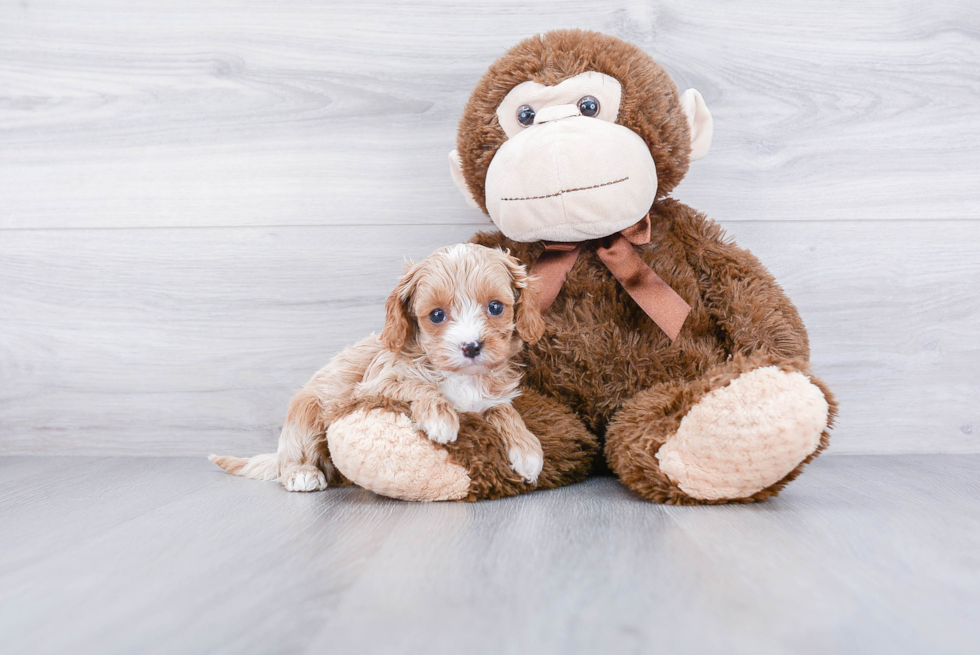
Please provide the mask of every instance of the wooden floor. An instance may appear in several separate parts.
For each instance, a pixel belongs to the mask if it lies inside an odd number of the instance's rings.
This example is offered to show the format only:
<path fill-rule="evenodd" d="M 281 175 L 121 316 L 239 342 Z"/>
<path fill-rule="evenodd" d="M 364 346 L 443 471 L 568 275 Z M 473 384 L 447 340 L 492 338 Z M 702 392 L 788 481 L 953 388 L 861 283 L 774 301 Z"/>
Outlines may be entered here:
<path fill-rule="evenodd" d="M 355 488 L 305 495 L 286 493 L 275 485 L 228 477 L 201 458 L 98 458 L 0 457 L 0 641 L 3 652 L 160 653 L 252 652 L 417 653 L 963 653 L 980 651 L 980 456 L 830 456 L 817 461 L 782 497 L 761 505 L 693 508 L 664 507 L 638 500 L 611 478 L 508 500 L 473 504 L 411 504 L 384 499 Z"/>

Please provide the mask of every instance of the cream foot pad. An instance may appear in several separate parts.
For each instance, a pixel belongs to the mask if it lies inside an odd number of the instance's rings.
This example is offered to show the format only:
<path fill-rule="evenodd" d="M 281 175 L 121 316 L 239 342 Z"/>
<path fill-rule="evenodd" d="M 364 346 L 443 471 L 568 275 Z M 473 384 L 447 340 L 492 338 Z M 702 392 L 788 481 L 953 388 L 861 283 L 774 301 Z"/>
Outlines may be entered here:
<path fill-rule="evenodd" d="M 745 498 L 777 482 L 789 473 L 818 447 L 821 435 L 827 426 L 829 406 L 822 392 L 803 373 L 783 371 L 773 365 L 744 373 L 727 385 L 705 395 L 683 418 L 677 431 L 657 453 L 661 470 L 683 491 L 694 498 L 712 500 Z"/>
<path fill-rule="evenodd" d="M 415 501 L 458 500 L 469 495 L 470 479 L 465 468 L 449 461 L 447 451 L 435 444 L 413 427 L 410 419 L 403 414 L 379 409 L 358 410 L 331 424 L 327 436 L 332 461 L 339 471 L 355 484 L 383 496 Z"/>

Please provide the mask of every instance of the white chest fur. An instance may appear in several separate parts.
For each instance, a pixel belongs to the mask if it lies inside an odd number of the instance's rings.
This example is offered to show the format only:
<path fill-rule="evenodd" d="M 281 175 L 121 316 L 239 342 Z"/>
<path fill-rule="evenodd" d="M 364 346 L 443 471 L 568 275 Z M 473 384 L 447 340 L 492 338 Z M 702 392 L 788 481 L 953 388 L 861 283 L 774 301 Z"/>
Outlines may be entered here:
<path fill-rule="evenodd" d="M 482 412 L 497 405 L 508 403 L 519 394 L 516 390 L 510 391 L 502 395 L 492 395 L 487 392 L 484 382 L 479 375 L 464 375 L 447 373 L 439 385 L 443 394 L 459 412 Z"/>

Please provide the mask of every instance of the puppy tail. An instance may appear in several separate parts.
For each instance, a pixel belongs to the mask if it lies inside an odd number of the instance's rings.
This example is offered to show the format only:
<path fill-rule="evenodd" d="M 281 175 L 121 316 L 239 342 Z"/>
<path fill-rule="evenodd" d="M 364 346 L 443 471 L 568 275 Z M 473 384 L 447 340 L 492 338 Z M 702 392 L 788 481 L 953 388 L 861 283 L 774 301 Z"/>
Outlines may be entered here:
<path fill-rule="evenodd" d="M 278 453 L 268 453 L 246 458 L 227 456 L 210 455 L 208 459 L 231 474 L 254 479 L 272 481 L 278 479 Z"/>

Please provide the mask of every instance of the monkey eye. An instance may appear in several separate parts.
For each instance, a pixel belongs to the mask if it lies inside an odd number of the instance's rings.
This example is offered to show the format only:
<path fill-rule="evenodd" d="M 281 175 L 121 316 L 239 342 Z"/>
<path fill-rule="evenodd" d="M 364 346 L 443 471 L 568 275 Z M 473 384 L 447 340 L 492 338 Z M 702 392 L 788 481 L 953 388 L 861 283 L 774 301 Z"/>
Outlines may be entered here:
<path fill-rule="evenodd" d="M 499 316 L 503 313 L 504 309 L 504 305 L 500 301 L 495 300 L 488 302 L 488 313 L 493 316 Z"/>
<path fill-rule="evenodd" d="M 589 95 L 582 98 L 578 101 L 578 107 L 581 114 L 587 117 L 594 117 L 600 112 L 600 105 L 598 99 Z"/>
<path fill-rule="evenodd" d="M 536 113 L 533 107 L 526 105 L 521 105 L 517 111 L 517 119 L 520 124 L 525 127 L 531 126 L 533 124 Z"/>
<path fill-rule="evenodd" d="M 441 323 L 445 320 L 446 316 L 444 310 L 440 309 L 435 309 L 429 313 L 429 318 L 432 323 L 437 324 Z"/>

